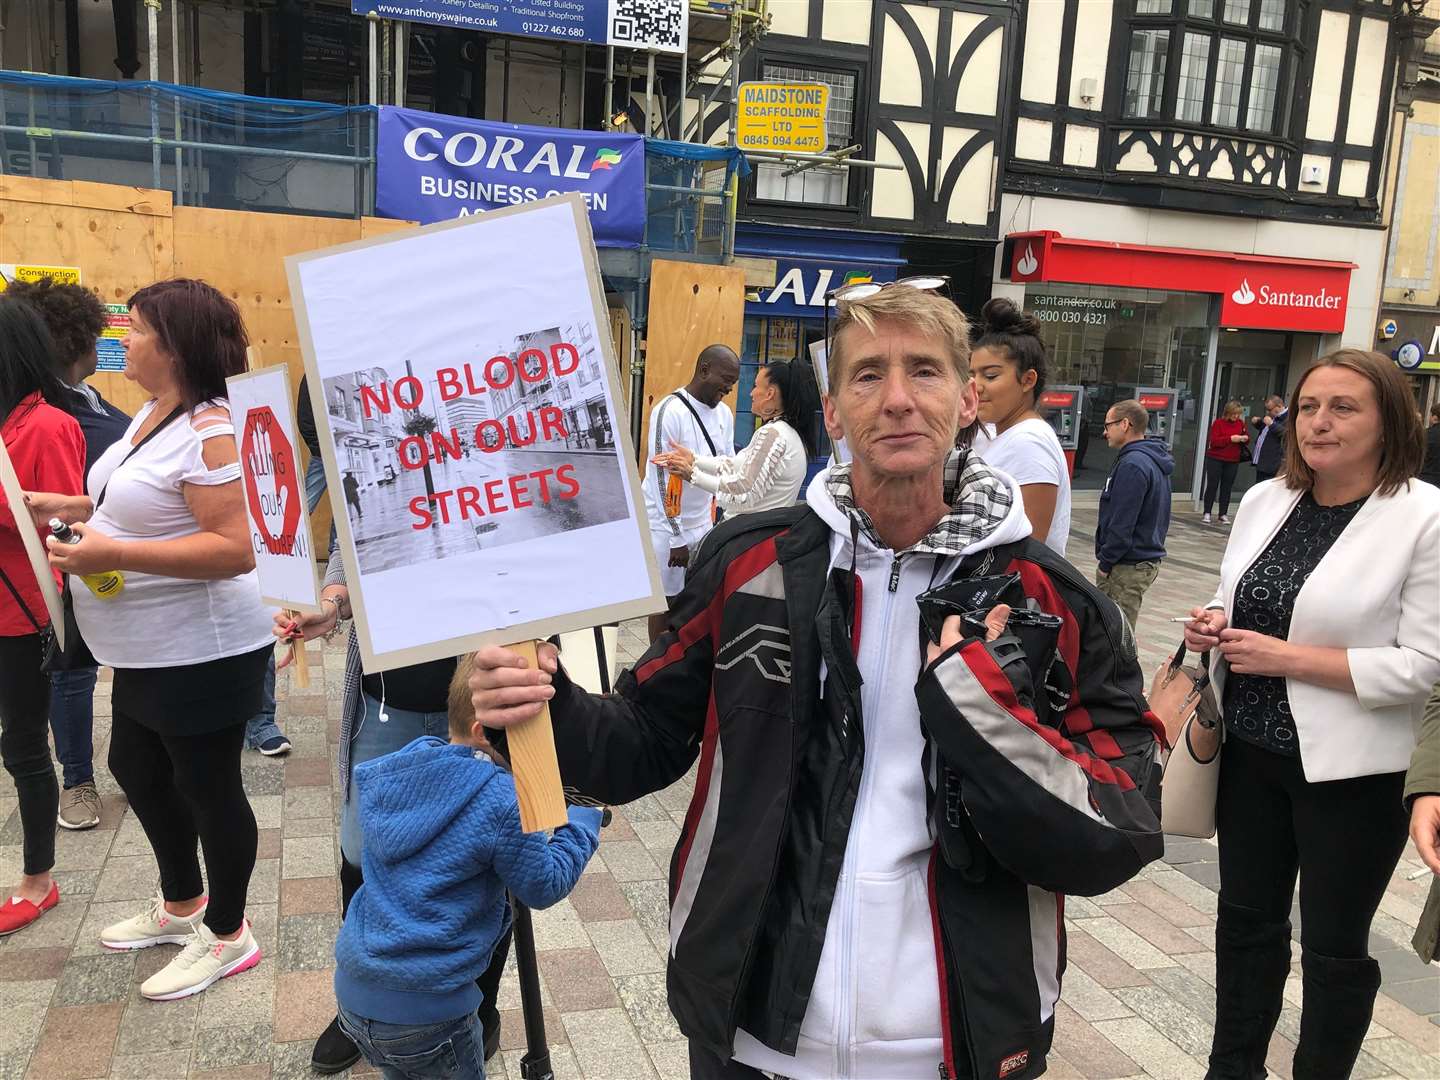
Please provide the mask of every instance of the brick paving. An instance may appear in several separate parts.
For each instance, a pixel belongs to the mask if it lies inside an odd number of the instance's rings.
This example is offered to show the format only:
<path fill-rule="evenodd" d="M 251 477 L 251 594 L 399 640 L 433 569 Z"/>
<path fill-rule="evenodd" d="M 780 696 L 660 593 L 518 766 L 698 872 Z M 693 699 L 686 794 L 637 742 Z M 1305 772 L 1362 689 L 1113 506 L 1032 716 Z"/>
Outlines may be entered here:
<path fill-rule="evenodd" d="M 339 919 L 334 761 L 343 654 L 338 644 L 314 652 L 311 688 L 303 693 L 280 678 L 280 721 L 295 747 L 287 760 L 246 756 L 245 777 L 261 831 L 249 912 L 266 957 L 258 967 L 185 1002 L 158 1004 L 140 999 L 137 986 L 173 951 L 164 947 L 130 955 L 104 953 L 96 941 L 99 927 L 134 910 L 154 891 L 156 874 L 144 837 L 103 765 L 109 730 L 108 682 L 97 695 L 96 753 L 106 810 L 100 829 L 59 836 L 57 873 L 63 902 L 32 928 L 0 941 L 0 1080 L 119 1077 L 257 1080 L 309 1077 L 310 1047 L 333 1013 L 332 948 Z M 1111 894 L 1066 902 L 1071 954 L 1049 1075 L 1062 1078 L 1200 1078 L 1213 1020 L 1213 925 L 1218 879 L 1214 844 L 1177 838 L 1169 841 L 1166 858 Z M 687 1077 L 685 1047 L 665 1003 L 666 906 L 664 873 L 691 790 L 690 778 L 620 809 L 578 888 L 569 899 L 535 916 L 546 1019 L 557 1077 L 590 1080 Z M 1429 882 L 1407 847 L 1374 924 L 1372 946 L 1386 981 L 1355 1077 L 1440 1078 L 1440 969 L 1421 965 L 1408 946 Z M 1138 634 L 1148 670 L 1179 633 L 1167 620 L 1212 595 L 1225 532 L 1177 513 L 1167 561 L 1141 615 Z M 503 1062 L 492 1062 L 492 1075 L 517 1078 L 524 1037 L 513 965 L 501 988 Z M 1273 1074 L 1289 1080 L 1289 1059 L 1299 1027 L 1300 979 L 1292 975 L 1270 1059 Z M 5 784 L 0 803 L 0 882 L 13 882 L 20 870 L 20 833 L 13 795 Z M 1070 555 L 1089 574 L 1094 508 L 1076 507 Z M 640 626 L 621 628 L 621 658 L 634 659 L 642 645 Z"/>

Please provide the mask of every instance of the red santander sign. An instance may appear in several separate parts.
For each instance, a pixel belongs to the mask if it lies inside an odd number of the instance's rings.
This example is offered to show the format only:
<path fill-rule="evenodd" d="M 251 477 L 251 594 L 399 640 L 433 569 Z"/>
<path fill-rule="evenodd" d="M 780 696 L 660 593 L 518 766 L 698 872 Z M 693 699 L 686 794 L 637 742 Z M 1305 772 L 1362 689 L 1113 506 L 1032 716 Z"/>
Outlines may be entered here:
<path fill-rule="evenodd" d="M 1156 247 L 1075 239 L 1050 231 L 1012 234 L 1009 238 L 1011 280 L 1025 282 L 1064 282 L 1215 294 L 1221 297 L 1220 325 L 1227 327 L 1273 329 L 1338 334 L 1344 327 L 1352 263 L 1250 255 L 1236 253 Z"/>

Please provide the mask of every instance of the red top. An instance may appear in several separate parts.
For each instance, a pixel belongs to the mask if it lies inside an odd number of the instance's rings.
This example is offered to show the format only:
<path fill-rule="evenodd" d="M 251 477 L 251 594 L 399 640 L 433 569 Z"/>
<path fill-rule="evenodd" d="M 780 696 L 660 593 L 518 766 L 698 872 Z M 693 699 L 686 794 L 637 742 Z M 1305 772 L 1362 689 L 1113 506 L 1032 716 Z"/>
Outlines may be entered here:
<path fill-rule="evenodd" d="M 38 392 L 25 397 L 0 427 L 0 433 L 22 490 L 60 493 L 69 495 L 82 494 L 86 443 L 78 422 L 67 413 L 44 402 Z M 43 626 L 50 622 L 47 608 L 17 528 L 17 522 L 4 493 L 0 491 L 0 565 L 36 620 Z M 36 633 L 33 624 L 17 606 L 11 593 L 0 584 L 0 636 L 11 637 Z M 27 509 L 20 508 L 21 527 L 35 528 Z M 52 571 L 58 584 L 61 575 Z"/>
<path fill-rule="evenodd" d="M 1229 420 L 1222 416 L 1214 420 L 1210 428 L 1206 453 L 1209 457 L 1226 462 L 1239 462 L 1244 451 L 1248 444 L 1230 442 L 1230 436 L 1246 434 L 1245 424 L 1242 419 Z"/>

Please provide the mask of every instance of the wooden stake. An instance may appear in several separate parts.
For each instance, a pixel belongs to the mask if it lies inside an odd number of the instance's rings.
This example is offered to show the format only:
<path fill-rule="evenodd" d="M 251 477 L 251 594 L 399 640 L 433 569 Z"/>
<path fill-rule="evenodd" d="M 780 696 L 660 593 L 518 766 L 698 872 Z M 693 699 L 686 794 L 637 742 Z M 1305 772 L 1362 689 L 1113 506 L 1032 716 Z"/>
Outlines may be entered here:
<path fill-rule="evenodd" d="M 310 675 L 308 665 L 308 656 L 303 638 L 297 638 L 291 644 L 291 657 L 294 674 L 295 685 L 299 688 L 306 689 L 310 687 Z M 297 621 L 301 613 L 294 611 L 287 611 L 287 616 Z"/>
<path fill-rule="evenodd" d="M 537 716 L 507 729 L 508 752 L 517 790 L 522 828 L 526 833 L 555 828 L 568 822 L 568 818 L 559 771 L 549 710 L 547 704 Z M 530 640 L 506 646 L 523 657 L 532 668 L 538 669 L 537 648 L 539 641 Z"/>

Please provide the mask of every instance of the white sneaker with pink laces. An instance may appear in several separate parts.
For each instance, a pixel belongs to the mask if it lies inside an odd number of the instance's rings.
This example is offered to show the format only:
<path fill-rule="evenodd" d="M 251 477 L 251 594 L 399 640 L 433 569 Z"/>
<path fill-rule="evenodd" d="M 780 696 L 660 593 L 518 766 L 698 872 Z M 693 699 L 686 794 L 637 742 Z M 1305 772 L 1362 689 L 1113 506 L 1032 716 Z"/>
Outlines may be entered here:
<path fill-rule="evenodd" d="M 243 923 L 239 936 L 232 941 L 219 938 L 202 922 L 172 961 L 141 985 L 141 995 L 147 999 L 159 1001 L 175 1000 L 202 992 L 220 979 L 243 972 L 257 965 L 261 958 L 261 950 L 254 938 L 248 920 Z"/>
<path fill-rule="evenodd" d="M 203 920 L 208 904 L 208 898 L 202 898 L 202 905 L 190 915 L 180 916 L 166 910 L 162 896 L 156 895 L 147 910 L 138 915 L 108 926 L 101 931 L 100 940 L 104 947 L 114 950 L 134 950 L 161 944 L 184 944 Z"/>

